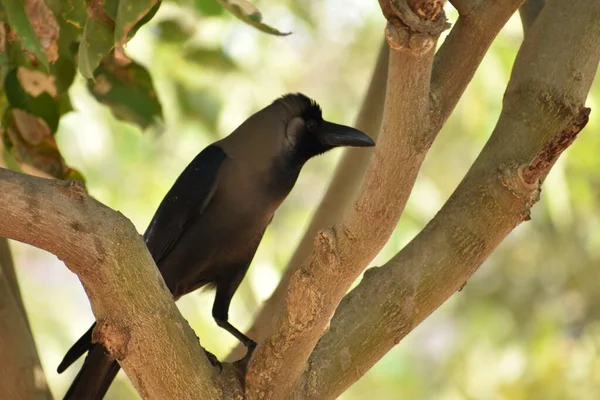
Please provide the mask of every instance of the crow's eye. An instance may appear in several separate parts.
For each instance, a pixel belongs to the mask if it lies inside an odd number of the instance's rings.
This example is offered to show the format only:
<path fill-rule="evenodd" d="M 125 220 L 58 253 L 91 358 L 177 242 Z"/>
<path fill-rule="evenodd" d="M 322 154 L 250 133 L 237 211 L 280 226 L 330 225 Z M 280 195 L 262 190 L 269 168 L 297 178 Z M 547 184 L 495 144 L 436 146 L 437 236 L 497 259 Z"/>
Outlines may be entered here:
<path fill-rule="evenodd" d="M 318 123 L 314 120 L 313 119 L 309 119 L 306 123 L 306 129 L 310 132 L 314 132 L 316 131 L 318 127 Z"/>

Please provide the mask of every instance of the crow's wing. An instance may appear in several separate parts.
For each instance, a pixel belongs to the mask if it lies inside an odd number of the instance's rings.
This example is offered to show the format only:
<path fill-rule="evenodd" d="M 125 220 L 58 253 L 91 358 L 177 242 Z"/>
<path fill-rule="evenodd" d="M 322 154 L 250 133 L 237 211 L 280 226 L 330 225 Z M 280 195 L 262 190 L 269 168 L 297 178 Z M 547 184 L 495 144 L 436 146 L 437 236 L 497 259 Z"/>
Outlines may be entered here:
<path fill-rule="evenodd" d="M 219 170 L 228 155 L 219 147 L 215 145 L 210 145 L 197 155 L 181 174 L 161 203 L 144 235 L 144 239 L 149 250 L 157 264 L 166 257 L 186 229 L 189 223 L 202 213 L 211 200 L 217 185 Z"/>

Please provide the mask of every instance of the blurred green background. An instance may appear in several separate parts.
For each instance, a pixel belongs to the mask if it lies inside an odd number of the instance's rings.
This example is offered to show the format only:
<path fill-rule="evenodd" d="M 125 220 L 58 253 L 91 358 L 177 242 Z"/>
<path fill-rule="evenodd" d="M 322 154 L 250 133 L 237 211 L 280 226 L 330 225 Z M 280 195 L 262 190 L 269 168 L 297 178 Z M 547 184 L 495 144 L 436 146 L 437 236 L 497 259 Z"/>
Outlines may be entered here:
<path fill-rule="evenodd" d="M 155 17 L 125 46 L 128 55 L 150 70 L 166 117 L 162 126 L 142 133 L 137 126 L 115 120 L 110 111 L 91 98 L 80 75 L 70 91 L 74 111 L 62 117 L 56 140 L 68 164 L 82 172 L 93 197 L 128 216 L 142 233 L 163 196 L 188 162 L 209 143 L 229 133 L 251 114 L 286 92 L 302 91 L 320 101 L 326 118 L 351 125 L 358 110 L 383 34 L 384 22 L 377 1 L 286 1 L 257 0 L 267 23 L 294 34 L 285 38 L 266 35 L 238 21 L 209 1 L 164 2 Z M 590 123 L 570 149 L 559 160 L 544 185 L 541 201 L 533 207 L 532 221 L 518 227 L 465 286 L 343 395 L 344 400 L 363 399 L 592 399 L 600 398 L 600 172 L 600 122 L 598 107 L 600 84 L 595 83 L 587 105 L 593 108 Z M 455 111 L 429 153 L 398 228 L 373 265 L 381 265 L 413 237 L 436 213 L 467 171 L 496 124 L 511 66 L 523 36 L 519 20 L 515 15 L 499 35 Z M 62 397 L 82 361 L 60 376 L 54 371 L 65 352 L 93 321 L 88 301 L 78 280 L 55 256 L 22 244 L 12 242 L 24 298 L 46 375 L 55 397 Z M 255 311 L 274 289 L 323 192 L 340 153 L 339 149 L 309 162 L 294 189 L 266 233 L 248 275 L 234 299 L 229 317 L 238 328 L 248 328 Z M 210 315 L 213 293 L 200 291 L 183 298 L 178 305 L 204 344 L 216 356 L 225 356 L 237 341 L 215 325 Z M 137 399 L 123 371 L 108 393 L 107 399 Z M 456 21 L 457 13 L 447 5 L 449 22 Z"/>

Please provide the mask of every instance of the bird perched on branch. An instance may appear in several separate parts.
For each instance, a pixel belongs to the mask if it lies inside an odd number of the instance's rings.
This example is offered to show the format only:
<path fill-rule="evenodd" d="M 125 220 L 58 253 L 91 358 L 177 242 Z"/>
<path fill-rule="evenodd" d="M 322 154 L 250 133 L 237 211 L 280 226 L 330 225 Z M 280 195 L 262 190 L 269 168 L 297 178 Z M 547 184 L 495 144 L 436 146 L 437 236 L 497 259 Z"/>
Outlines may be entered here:
<path fill-rule="evenodd" d="M 180 175 L 161 203 L 144 235 L 145 242 L 175 300 L 205 285 L 216 288 L 212 315 L 218 325 L 232 334 L 247 347 L 246 362 L 257 344 L 228 322 L 228 310 L 233 296 L 246 273 L 264 233 L 276 210 L 294 186 L 301 169 L 307 160 L 338 146 L 373 146 L 374 142 L 365 134 L 353 128 L 325 121 L 318 103 L 299 93 L 285 95 L 253 115 L 228 136 L 208 146 L 196 156 Z M 64 399 L 93 400 L 102 399 L 119 369 L 119 364 L 111 358 L 101 344 L 92 343 L 92 333 L 95 323 L 69 350 L 58 368 L 59 374 L 85 353 L 89 353 L 80 371 L 66 394 Z"/>

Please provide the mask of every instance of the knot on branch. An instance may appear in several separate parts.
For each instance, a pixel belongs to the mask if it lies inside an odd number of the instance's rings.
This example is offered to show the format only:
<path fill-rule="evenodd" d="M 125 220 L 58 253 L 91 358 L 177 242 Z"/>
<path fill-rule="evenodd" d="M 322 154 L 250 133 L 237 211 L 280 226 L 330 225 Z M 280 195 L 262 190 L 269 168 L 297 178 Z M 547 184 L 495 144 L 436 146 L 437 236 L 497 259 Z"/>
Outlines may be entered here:
<path fill-rule="evenodd" d="M 99 320 L 94 329 L 92 335 L 92 342 L 102 344 L 109 352 L 114 359 L 121 361 L 127 356 L 129 343 L 131 335 L 128 327 L 126 327 L 111 323 L 106 320 Z"/>
<path fill-rule="evenodd" d="M 442 32 L 450 26 L 447 22 L 443 10 L 443 1 L 439 0 L 380 0 L 380 5 L 383 13 L 388 22 L 385 32 L 386 39 L 391 49 L 396 50 L 401 50 L 405 49 L 414 51 L 419 54 L 423 54 L 431 50 L 434 46 L 437 39 Z"/>
<path fill-rule="evenodd" d="M 336 242 L 337 242 L 335 230 L 335 227 L 331 229 L 324 229 L 319 231 L 315 239 L 314 245 L 317 253 L 325 263 L 328 266 L 332 266 L 338 264 L 338 259 Z"/>
<path fill-rule="evenodd" d="M 516 198 L 525 200 L 525 204 L 527 208 L 530 208 L 533 204 L 539 200 L 540 190 L 540 186 L 538 182 L 530 183 L 523 178 L 523 166 L 516 162 L 513 161 L 502 164 L 499 168 L 499 174 L 500 183 Z"/>
<path fill-rule="evenodd" d="M 576 138 L 578 134 L 588 123 L 591 109 L 585 107 L 580 109 L 576 116 L 571 120 L 566 128 L 556 135 L 539 151 L 528 165 L 522 168 L 521 173 L 523 180 L 528 184 L 537 184 L 540 180 L 548 171 L 558 158 L 562 152 L 570 146 Z"/>
<path fill-rule="evenodd" d="M 414 12 L 422 18 L 428 20 L 436 20 L 443 10 L 444 0 L 407 0 L 408 4 L 412 11 Z"/>

